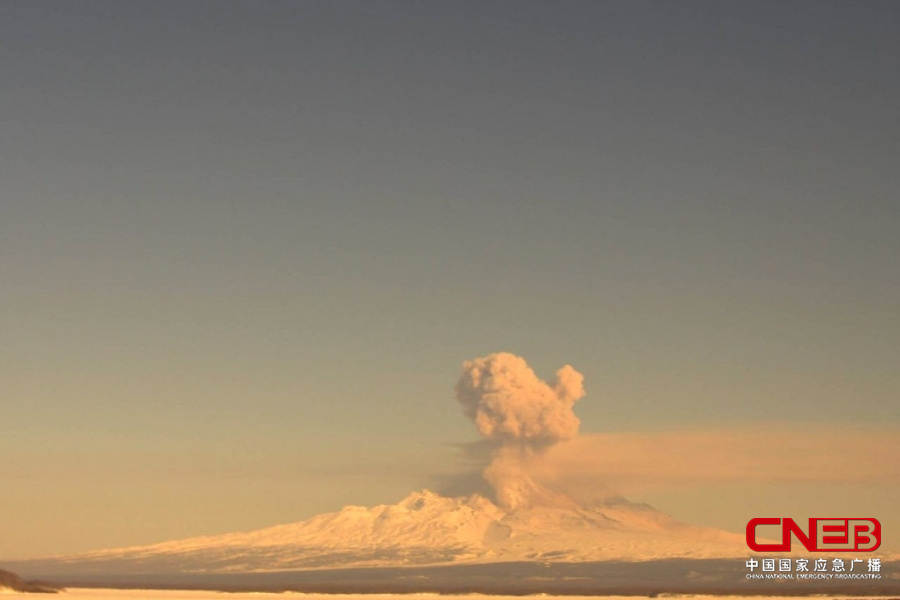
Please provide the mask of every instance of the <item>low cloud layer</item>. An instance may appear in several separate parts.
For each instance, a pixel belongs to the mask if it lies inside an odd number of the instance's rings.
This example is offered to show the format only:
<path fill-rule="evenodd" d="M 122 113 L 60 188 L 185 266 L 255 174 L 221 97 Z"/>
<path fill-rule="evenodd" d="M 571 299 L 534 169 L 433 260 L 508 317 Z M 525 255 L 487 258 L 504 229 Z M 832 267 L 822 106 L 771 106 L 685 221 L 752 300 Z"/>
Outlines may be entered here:
<path fill-rule="evenodd" d="M 579 497 L 589 493 L 630 492 L 714 483 L 851 483 L 892 485 L 900 479 L 900 433 L 895 428 L 818 426 L 797 427 L 785 424 L 771 424 L 649 433 L 613 433 L 584 435 L 550 449 L 531 465 L 530 475 L 541 484 Z"/>

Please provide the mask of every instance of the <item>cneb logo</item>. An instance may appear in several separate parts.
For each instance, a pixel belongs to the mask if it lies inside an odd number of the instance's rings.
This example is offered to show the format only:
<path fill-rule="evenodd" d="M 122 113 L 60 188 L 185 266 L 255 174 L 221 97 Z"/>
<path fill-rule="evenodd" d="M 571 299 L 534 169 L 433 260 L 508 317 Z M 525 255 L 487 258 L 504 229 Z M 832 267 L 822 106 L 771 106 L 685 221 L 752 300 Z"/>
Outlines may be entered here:
<path fill-rule="evenodd" d="M 754 518 L 749 521 L 746 528 L 746 539 L 748 547 L 752 550 L 760 552 L 785 552 L 791 550 L 791 534 L 809 551 L 871 552 L 878 548 L 881 542 L 881 526 L 878 520 L 873 518 L 810 518 L 806 533 L 790 518 Z M 761 544 L 756 542 L 756 528 L 760 525 L 780 525 L 782 544 Z"/>

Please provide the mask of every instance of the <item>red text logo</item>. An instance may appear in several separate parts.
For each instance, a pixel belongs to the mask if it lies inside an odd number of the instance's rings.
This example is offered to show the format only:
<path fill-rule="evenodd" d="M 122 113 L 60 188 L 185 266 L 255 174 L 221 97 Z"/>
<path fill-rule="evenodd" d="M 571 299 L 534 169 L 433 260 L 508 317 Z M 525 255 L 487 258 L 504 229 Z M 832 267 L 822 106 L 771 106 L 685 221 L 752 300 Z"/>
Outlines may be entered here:
<path fill-rule="evenodd" d="M 749 521 L 746 528 L 746 542 L 751 550 L 761 552 L 787 552 L 791 551 L 792 535 L 809 551 L 871 552 L 878 548 L 881 542 L 881 526 L 879 520 L 872 518 L 810 518 L 806 532 L 790 518 L 754 518 Z M 756 541 L 757 526 L 780 526 L 782 543 L 778 544 L 761 544 Z"/>

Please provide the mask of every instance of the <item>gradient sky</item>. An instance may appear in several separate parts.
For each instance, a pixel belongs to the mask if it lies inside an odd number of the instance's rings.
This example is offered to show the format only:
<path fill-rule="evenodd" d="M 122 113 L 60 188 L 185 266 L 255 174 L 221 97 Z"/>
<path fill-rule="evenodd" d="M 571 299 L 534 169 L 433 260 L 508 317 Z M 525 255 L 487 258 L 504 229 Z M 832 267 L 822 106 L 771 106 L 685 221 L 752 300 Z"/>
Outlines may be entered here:
<path fill-rule="evenodd" d="M 462 361 L 503 349 L 524 356 L 542 377 L 568 362 L 584 374 L 588 396 L 576 406 L 585 433 L 648 432 L 774 423 L 847 428 L 900 427 L 900 77 L 900 4 L 892 2 L 385 2 L 23 1 L 0 2 L 0 558 L 16 558 L 149 542 L 291 522 L 347 504 L 392 503 L 458 465 L 461 444 L 478 439 L 452 395 Z M 751 517 L 818 511 L 894 510 L 874 516 L 900 523 L 897 481 L 863 489 L 832 484 L 671 488 L 637 495 L 682 519 L 738 530 Z"/>

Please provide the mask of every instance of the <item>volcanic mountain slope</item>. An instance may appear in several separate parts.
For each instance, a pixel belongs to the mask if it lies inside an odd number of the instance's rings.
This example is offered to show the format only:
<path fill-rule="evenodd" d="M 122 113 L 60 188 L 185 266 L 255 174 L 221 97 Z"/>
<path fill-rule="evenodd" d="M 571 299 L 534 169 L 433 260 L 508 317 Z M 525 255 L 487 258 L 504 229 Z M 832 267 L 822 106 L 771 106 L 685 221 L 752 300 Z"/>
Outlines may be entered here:
<path fill-rule="evenodd" d="M 621 499 L 587 507 L 563 500 L 551 505 L 527 506 L 506 512 L 485 497 L 447 498 L 426 490 L 412 494 L 397 504 L 372 507 L 349 506 L 337 512 L 319 515 L 305 521 L 248 532 L 203 537 L 50 559 L 56 571 L 139 573 L 191 572 L 196 573 L 260 572 L 320 568 L 430 565 L 511 561 L 543 561 L 645 560 L 674 557 L 704 558 L 744 555 L 743 537 L 718 530 L 687 526 L 648 506 Z"/>
<path fill-rule="evenodd" d="M 23 581 L 18 575 L 4 570 L 0 570 L 0 594 L 7 593 L 55 593 L 61 591 L 58 587 L 43 583 Z"/>

